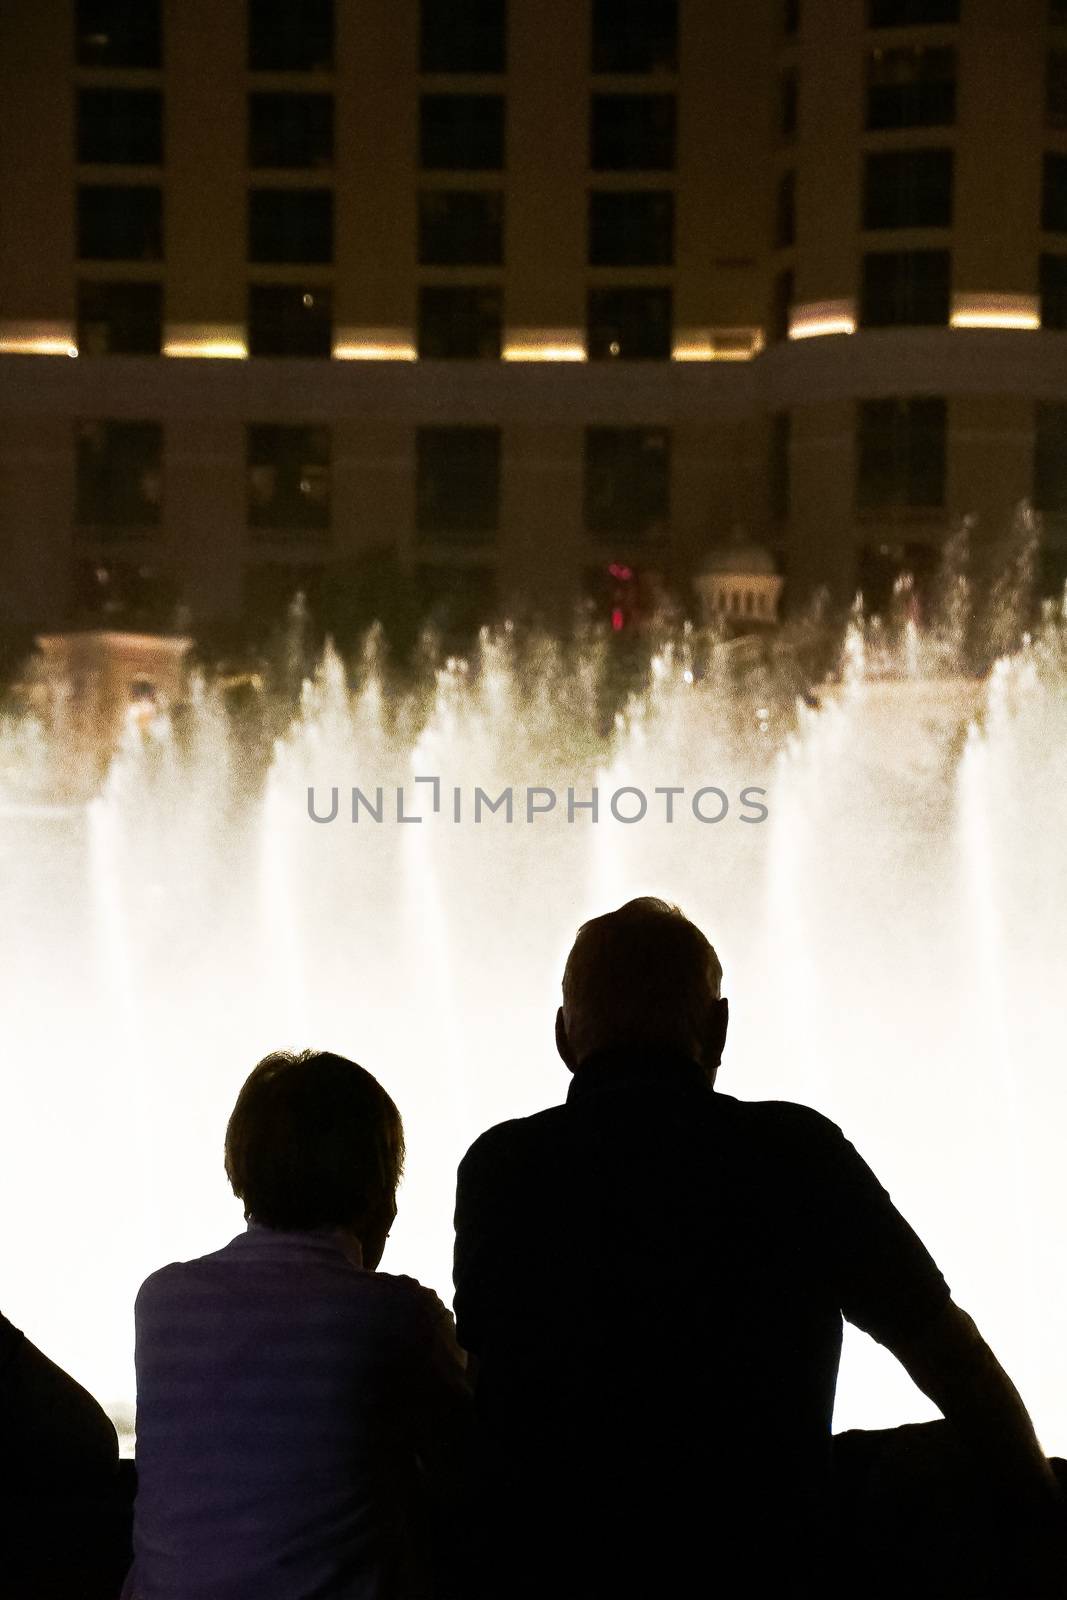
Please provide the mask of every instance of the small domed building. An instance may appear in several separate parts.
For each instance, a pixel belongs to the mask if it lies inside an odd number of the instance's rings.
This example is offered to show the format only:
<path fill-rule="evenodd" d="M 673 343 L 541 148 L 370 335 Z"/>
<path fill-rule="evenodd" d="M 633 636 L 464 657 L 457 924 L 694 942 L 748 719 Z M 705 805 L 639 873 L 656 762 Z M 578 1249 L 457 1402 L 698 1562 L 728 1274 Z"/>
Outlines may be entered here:
<path fill-rule="evenodd" d="M 766 547 L 749 540 L 743 529 L 737 529 L 729 542 L 711 547 L 702 561 L 693 581 L 706 624 L 727 624 L 731 630 L 773 627 L 778 623 L 778 608 L 784 580 L 778 571 L 774 556 Z"/>

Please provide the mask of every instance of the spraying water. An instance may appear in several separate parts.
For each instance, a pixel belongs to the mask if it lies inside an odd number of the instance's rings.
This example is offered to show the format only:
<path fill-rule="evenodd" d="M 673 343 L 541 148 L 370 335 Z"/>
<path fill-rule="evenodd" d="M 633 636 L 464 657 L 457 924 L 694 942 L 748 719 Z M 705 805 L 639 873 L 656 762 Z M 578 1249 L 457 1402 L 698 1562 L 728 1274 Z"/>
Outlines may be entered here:
<path fill-rule="evenodd" d="M 484 632 L 470 661 L 442 661 L 401 693 L 384 672 L 374 636 L 355 664 L 327 651 L 267 753 L 228 711 L 220 687 L 196 681 L 181 719 L 132 723 L 101 783 L 80 794 L 62 696 L 47 716 L 0 723 L 0 859 L 6 915 L 0 928 L 0 1049 L 8 1082 L 0 1144 L 0 1203 L 8 1220 L 1 1289 L 4 1311 L 118 1413 L 132 1402 L 132 1302 L 139 1280 L 161 1263 L 215 1249 L 244 1225 L 222 1173 L 222 1134 L 240 1082 L 269 1048 L 317 1045 L 352 1055 L 383 1079 L 408 1126 L 408 1170 L 384 1267 L 416 1275 L 450 1298 L 451 1212 L 456 1161 L 486 1125 L 561 1100 L 568 1082 L 551 1044 L 564 953 L 580 921 L 643 892 L 676 899 L 719 948 L 734 1022 L 719 1087 L 742 1097 L 802 1099 L 839 1122 L 886 1183 L 1019 1385 L 1047 1448 L 1067 1453 L 1067 1278 L 1060 1255 L 1067 1195 L 1060 941 L 1067 886 L 1067 617 L 1058 607 L 984 678 L 963 672 L 961 586 L 949 563 L 939 620 L 922 628 L 905 584 L 885 622 L 854 615 L 838 667 L 815 694 L 799 692 L 795 651 L 741 646 L 685 628 L 662 640 L 640 689 L 610 714 L 608 645 Z M 847 1338 L 836 1425 L 887 1425 L 932 1414 L 891 1359 L 859 1334 Z"/>

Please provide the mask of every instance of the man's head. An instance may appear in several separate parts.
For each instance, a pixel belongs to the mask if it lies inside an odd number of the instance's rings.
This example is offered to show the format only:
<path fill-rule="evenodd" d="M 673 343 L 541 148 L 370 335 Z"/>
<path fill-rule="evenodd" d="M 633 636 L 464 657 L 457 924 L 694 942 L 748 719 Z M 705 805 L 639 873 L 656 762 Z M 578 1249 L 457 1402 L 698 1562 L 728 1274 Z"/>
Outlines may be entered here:
<path fill-rule="evenodd" d="M 683 1054 L 701 1063 L 712 1076 L 721 1059 L 728 1021 L 727 1001 L 720 997 L 722 969 L 712 945 L 676 906 L 654 898 L 640 898 L 581 926 L 564 969 L 563 1004 L 557 1016 L 556 1033 L 559 1053 L 572 1072 L 596 1052 L 619 1047 L 657 1049 Z"/>
<path fill-rule="evenodd" d="M 328 1052 L 305 1051 L 300 1054 L 273 1052 L 259 1063 L 243 1085 L 226 1129 L 225 1169 L 236 1196 L 244 1202 L 246 1220 L 284 1231 L 330 1227 L 353 1233 L 360 1239 L 366 1266 L 377 1266 L 396 1211 L 395 1197 L 405 1155 L 401 1118 L 391 1098 L 371 1075 L 351 1061 Z"/>

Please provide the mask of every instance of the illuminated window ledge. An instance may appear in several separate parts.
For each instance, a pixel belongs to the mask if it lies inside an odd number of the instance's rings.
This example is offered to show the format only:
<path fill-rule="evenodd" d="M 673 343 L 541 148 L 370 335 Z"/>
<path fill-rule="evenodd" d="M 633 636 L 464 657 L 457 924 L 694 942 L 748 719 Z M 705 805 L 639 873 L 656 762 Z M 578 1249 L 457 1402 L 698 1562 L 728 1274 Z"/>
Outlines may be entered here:
<path fill-rule="evenodd" d="M 703 330 L 681 330 L 675 341 L 671 358 L 678 362 L 745 361 L 753 359 L 764 348 L 764 337 L 762 328 L 743 327 Z"/>
<path fill-rule="evenodd" d="M 163 355 L 174 358 L 209 359 L 246 359 L 249 353 L 241 325 L 174 324 L 166 328 L 163 346 Z"/>
<path fill-rule="evenodd" d="M 0 354 L 56 356 L 77 357 L 78 351 L 71 324 L 15 321 L 0 322 Z"/>
<path fill-rule="evenodd" d="M 507 362 L 583 362 L 588 358 L 584 338 L 579 331 L 572 328 L 516 328 L 505 338 L 501 357 Z"/>
<path fill-rule="evenodd" d="M 1033 332 L 1041 327 L 1039 300 L 1037 296 L 1026 294 L 985 294 L 955 294 L 953 300 L 950 321 L 952 327 L 962 329 L 1003 329 Z"/>
<path fill-rule="evenodd" d="M 364 328 L 342 327 L 336 333 L 333 348 L 333 357 L 338 360 L 389 361 L 414 362 L 417 358 L 417 351 L 407 330 L 385 327 L 372 327 Z"/>
<path fill-rule="evenodd" d="M 855 333 L 857 325 L 854 303 L 850 298 L 794 305 L 790 310 L 788 337 L 792 341 L 835 335 Z"/>

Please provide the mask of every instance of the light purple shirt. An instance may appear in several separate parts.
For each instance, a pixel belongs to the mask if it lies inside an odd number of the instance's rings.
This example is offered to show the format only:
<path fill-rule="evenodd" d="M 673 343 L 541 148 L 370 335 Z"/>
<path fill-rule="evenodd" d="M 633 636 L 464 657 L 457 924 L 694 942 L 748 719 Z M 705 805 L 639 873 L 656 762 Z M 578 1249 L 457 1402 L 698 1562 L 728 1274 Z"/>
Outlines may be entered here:
<path fill-rule="evenodd" d="M 222 1249 L 197 1260 L 166 1266 L 145 1280 L 136 1301 L 138 1495 L 135 1510 L 135 1567 L 125 1593 L 143 1600 L 403 1600 L 424 1593 L 414 1513 L 420 1458 L 462 1415 L 468 1395 L 450 1314 L 433 1293 L 409 1279 L 365 1270 L 357 1246 L 331 1231 L 284 1232 L 253 1225 Z"/>

